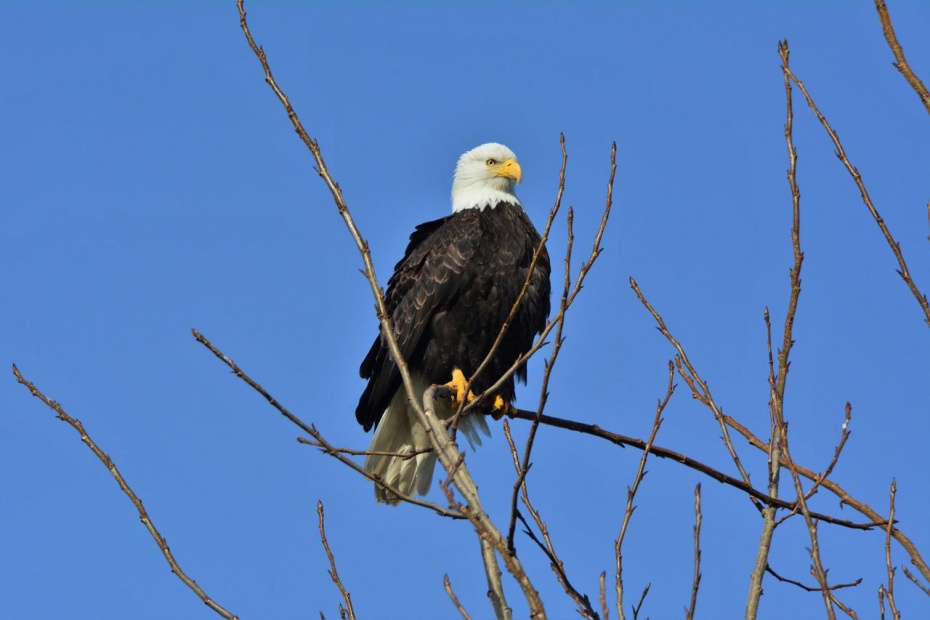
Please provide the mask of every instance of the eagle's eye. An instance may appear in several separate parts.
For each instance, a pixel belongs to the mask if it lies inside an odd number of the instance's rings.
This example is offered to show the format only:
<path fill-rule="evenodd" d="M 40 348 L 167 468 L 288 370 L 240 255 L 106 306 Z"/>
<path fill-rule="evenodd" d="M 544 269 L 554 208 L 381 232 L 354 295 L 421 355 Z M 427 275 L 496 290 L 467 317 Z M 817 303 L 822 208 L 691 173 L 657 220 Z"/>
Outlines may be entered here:
<path fill-rule="evenodd" d="M 490 158 L 486 160 L 486 164 L 489 166 L 493 166 L 497 164 L 497 162 L 495 159 L 491 158 Z"/>

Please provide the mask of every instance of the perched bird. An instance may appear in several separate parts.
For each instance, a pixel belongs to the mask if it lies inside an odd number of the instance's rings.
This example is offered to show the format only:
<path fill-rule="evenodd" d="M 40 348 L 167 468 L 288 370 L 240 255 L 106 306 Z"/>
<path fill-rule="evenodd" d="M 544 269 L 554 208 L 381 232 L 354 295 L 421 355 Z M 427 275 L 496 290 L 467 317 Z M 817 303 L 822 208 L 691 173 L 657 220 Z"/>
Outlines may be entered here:
<path fill-rule="evenodd" d="M 452 189 L 452 215 L 416 226 L 404 255 L 390 278 L 384 300 L 403 359 L 408 364 L 419 403 L 429 385 L 450 383 L 462 399 L 465 385 L 489 353 L 526 280 L 541 237 L 525 213 L 514 192 L 522 173 L 514 153 L 502 144 L 488 143 L 464 153 L 457 162 Z M 398 369 L 380 332 L 360 367 L 360 376 L 369 380 L 356 408 L 356 418 L 366 431 L 377 426 L 368 452 L 417 453 L 413 458 L 371 453 L 365 460 L 365 468 L 406 495 L 428 493 L 437 457 L 430 449 L 430 440 L 409 401 Z M 550 309 L 550 260 L 544 247 L 539 255 L 525 295 L 498 349 L 470 387 L 478 395 L 496 383 L 521 355 L 530 349 L 535 336 L 544 329 Z M 483 413 L 464 415 L 457 425 L 473 445 L 481 443 L 478 431 L 490 434 Z M 489 400 L 499 412 L 511 407 L 515 397 L 514 376 L 509 377 Z M 375 493 L 377 501 L 395 504 L 401 500 L 393 493 L 376 483 Z M 526 369 L 523 365 L 514 375 L 526 383 Z"/>

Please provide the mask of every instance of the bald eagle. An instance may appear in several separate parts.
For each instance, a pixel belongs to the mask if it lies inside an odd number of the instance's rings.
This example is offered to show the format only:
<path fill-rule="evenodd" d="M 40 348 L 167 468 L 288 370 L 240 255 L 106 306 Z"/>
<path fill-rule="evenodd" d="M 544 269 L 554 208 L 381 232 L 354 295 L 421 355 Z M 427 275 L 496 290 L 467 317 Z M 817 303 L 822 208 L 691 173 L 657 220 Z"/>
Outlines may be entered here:
<path fill-rule="evenodd" d="M 402 356 L 410 368 L 417 399 L 422 403 L 423 392 L 431 385 L 448 383 L 454 377 L 460 390 L 487 356 L 523 286 L 541 238 L 515 195 L 515 185 L 520 182 L 522 171 L 513 152 L 501 144 L 487 143 L 463 154 L 457 163 L 452 188 L 452 215 L 416 226 L 402 260 L 398 262 L 383 297 Z M 384 340 L 379 334 L 361 365 L 360 376 L 369 380 L 356 408 L 356 418 L 366 431 L 376 426 L 364 468 L 406 495 L 428 493 L 436 461 L 428 437 L 408 399 L 400 374 Z M 470 387 L 478 395 L 496 383 L 521 355 L 530 349 L 535 336 L 544 329 L 550 309 L 550 260 L 544 247 L 538 257 L 527 291 L 494 357 Z M 483 413 L 464 415 L 458 426 L 473 446 L 481 443 L 478 431 L 490 435 Z M 497 391 L 493 407 L 508 408 L 515 399 L 514 376 L 509 377 Z M 378 502 L 396 504 L 401 500 L 394 494 L 376 483 L 375 494 Z M 526 383 L 525 365 L 515 372 L 516 377 Z M 382 454 L 417 452 L 416 456 L 407 458 Z"/>

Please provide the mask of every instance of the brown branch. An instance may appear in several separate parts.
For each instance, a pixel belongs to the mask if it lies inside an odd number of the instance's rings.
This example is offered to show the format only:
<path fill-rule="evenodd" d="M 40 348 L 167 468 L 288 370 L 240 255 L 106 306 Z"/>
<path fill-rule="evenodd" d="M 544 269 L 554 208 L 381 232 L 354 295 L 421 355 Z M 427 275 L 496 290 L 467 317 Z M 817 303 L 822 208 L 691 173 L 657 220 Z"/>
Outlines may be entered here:
<path fill-rule="evenodd" d="M 835 153 L 849 173 L 859 190 L 863 201 L 882 233 L 897 260 L 899 267 L 897 271 L 923 310 L 927 325 L 930 326 L 930 303 L 927 298 L 918 288 L 911 276 L 898 242 L 894 238 L 884 220 L 876 209 L 859 172 L 851 163 L 837 134 L 816 105 L 803 83 L 797 78 L 786 65 L 784 71 L 798 87 L 804 96 L 807 103 L 829 136 L 835 147 Z M 787 50 L 787 42 L 783 43 Z"/>
<path fill-rule="evenodd" d="M 885 593 L 893 619 L 900 620 L 901 615 L 897 608 L 894 596 L 894 580 L 895 568 L 893 567 L 891 553 L 891 524 L 893 522 L 895 511 L 896 482 L 893 478 L 890 488 L 890 494 L 889 525 L 886 529 L 885 550 L 885 557 L 888 580 L 887 587 Z"/>
<path fill-rule="evenodd" d="M 914 73 L 906 59 L 902 48 L 895 34 L 888 9 L 884 0 L 874 0 L 882 28 L 883 33 L 896 60 L 893 66 L 899 71 L 914 90 L 929 113 L 930 113 L 930 92 L 918 76 Z"/>
<path fill-rule="evenodd" d="M 767 566 L 765 570 L 779 581 L 794 585 L 808 592 L 818 592 L 822 591 L 822 586 L 814 587 L 808 586 L 800 582 L 784 577 L 776 572 L 771 566 Z M 835 590 L 857 586 L 862 582 L 862 578 L 859 578 L 852 582 L 841 584 L 837 584 L 829 586 L 830 590 Z"/>
<path fill-rule="evenodd" d="M 844 421 L 841 427 L 841 438 L 835 450 L 832 458 L 826 469 L 814 482 L 814 483 L 807 493 L 805 499 L 812 497 L 823 481 L 829 477 L 836 465 L 843 449 L 850 435 L 850 433 L 848 429 L 851 421 L 851 405 L 848 401 L 845 406 L 844 415 Z M 889 516 L 889 522 L 893 522 L 893 518 Z"/>
<path fill-rule="evenodd" d="M 633 620 L 637 620 L 641 609 L 649 590 L 651 586 L 651 583 L 648 583 L 645 587 L 637 604 L 632 607 L 633 615 Z"/>
<path fill-rule="evenodd" d="M 356 616 L 351 599 L 351 595 L 342 582 L 338 574 L 336 563 L 325 534 L 324 519 L 324 507 L 322 501 L 317 502 L 318 524 L 320 537 L 330 564 L 329 575 L 338 588 L 342 596 L 345 603 L 345 608 L 340 607 L 340 613 L 346 615 L 349 620 L 355 620 Z"/>
<path fill-rule="evenodd" d="M 637 491 L 646 474 L 645 465 L 655 439 L 662 422 L 661 416 L 675 389 L 674 378 L 674 367 L 671 360 L 668 364 L 668 383 L 664 398 L 659 400 L 656 407 L 656 413 L 649 438 L 646 443 L 632 484 L 627 490 L 627 497 L 624 514 L 620 530 L 614 546 L 615 558 L 615 584 L 616 604 L 619 620 L 623 620 L 625 616 L 623 612 L 622 546 L 628 526 L 635 508 L 633 502 Z"/>
<path fill-rule="evenodd" d="M 673 461 L 700 472 L 717 481 L 737 489 L 766 504 L 774 505 L 787 510 L 797 510 L 797 503 L 770 497 L 765 493 L 737 479 L 683 454 L 654 444 L 650 449 L 651 455 Z M 647 441 L 610 432 L 597 425 L 583 423 L 547 415 L 542 415 L 539 423 L 584 434 L 603 439 L 621 447 L 627 446 L 644 451 Z M 856 523 L 821 513 L 810 513 L 818 520 L 852 529 L 868 530 L 874 527 L 883 527 L 887 522 L 876 514 L 877 521 L 866 523 Z M 533 420 L 537 417 L 535 412 L 519 409 L 507 415 L 511 419 Z M 807 469 L 799 467 L 799 471 L 803 476 L 814 480 L 820 476 Z M 763 446 L 768 445 L 752 435 Z"/>
<path fill-rule="evenodd" d="M 448 574 L 444 574 L 443 581 L 445 590 L 450 599 L 464 620 L 471 620 L 469 615 L 453 591 L 450 579 Z"/>
<path fill-rule="evenodd" d="M 353 456 L 387 456 L 397 458 L 403 460 L 408 460 L 420 454 L 424 454 L 432 452 L 431 448 L 416 450 L 413 449 L 402 452 L 357 450 L 348 448 L 328 448 L 324 445 L 314 440 L 298 437 L 298 442 L 307 445 L 319 448 L 327 452 L 331 451 Z"/>
<path fill-rule="evenodd" d="M 819 549 L 819 541 L 817 524 L 812 518 L 805 499 L 805 494 L 797 470 L 793 465 L 788 446 L 788 440 L 787 425 L 785 425 L 784 430 L 782 451 L 789 462 L 789 469 L 796 492 L 800 510 L 804 517 L 811 542 L 811 546 L 808 550 L 812 560 L 811 573 L 820 585 L 824 601 L 827 617 L 831 620 L 835 620 L 835 613 L 832 605 L 836 600 L 830 591 L 827 576 L 827 572 L 823 567 Z"/>
<path fill-rule="evenodd" d="M 142 502 L 122 475 L 113 461 L 92 439 L 81 422 L 67 414 L 60 404 L 44 395 L 32 382 L 26 380 L 14 363 L 12 371 L 18 382 L 29 390 L 31 394 L 55 412 L 59 419 L 66 422 L 78 432 L 82 441 L 94 454 L 109 471 L 123 492 L 130 500 L 136 509 L 141 521 L 158 546 L 173 573 L 211 609 L 223 618 L 233 620 L 239 617 L 213 600 L 197 583 L 184 572 L 172 554 L 166 540 L 161 534 L 148 514 Z"/>
<path fill-rule="evenodd" d="M 907 578 L 910 580 L 928 596 L 930 596 L 930 588 L 921 583 L 918 578 L 911 573 L 905 565 L 902 569 Z"/>
<path fill-rule="evenodd" d="M 695 488 L 695 515 L 694 538 L 694 573 L 689 607 L 685 610 L 686 620 L 692 620 L 694 616 L 699 586 L 701 581 L 700 562 L 701 557 L 700 542 L 700 532 L 702 519 L 701 508 L 701 486 L 699 482 Z"/>
<path fill-rule="evenodd" d="M 196 340 L 204 346 L 231 369 L 234 374 L 262 396 L 267 402 L 301 430 L 312 436 L 323 452 L 335 458 L 358 473 L 389 490 L 403 501 L 430 509 L 443 516 L 455 519 L 464 519 L 464 515 L 427 501 L 421 500 L 405 494 L 383 480 L 378 476 L 367 471 L 352 460 L 344 456 L 341 451 L 327 441 L 319 431 L 312 425 L 308 424 L 291 412 L 260 385 L 248 375 L 230 358 L 221 351 L 200 332 L 192 328 L 192 333 Z M 311 442 L 302 438 L 298 438 L 298 442 L 315 445 Z"/>
<path fill-rule="evenodd" d="M 606 571 L 602 571 L 599 576 L 598 583 L 599 581 L 599 599 L 603 617 L 603 620 L 609 620 L 609 610 L 606 597 Z"/>

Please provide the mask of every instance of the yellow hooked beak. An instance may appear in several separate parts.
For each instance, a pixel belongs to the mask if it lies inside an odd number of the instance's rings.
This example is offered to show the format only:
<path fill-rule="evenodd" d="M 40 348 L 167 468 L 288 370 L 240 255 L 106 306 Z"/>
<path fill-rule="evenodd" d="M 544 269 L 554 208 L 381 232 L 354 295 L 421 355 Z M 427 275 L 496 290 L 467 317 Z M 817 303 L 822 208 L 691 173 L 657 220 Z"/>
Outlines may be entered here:
<path fill-rule="evenodd" d="M 496 175 L 512 179 L 517 183 L 520 183 L 522 176 L 522 169 L 516 160 L 512 159 L 508 159 L 498 164 L 496 167 L 492 168 L 492 172 Z"/>

